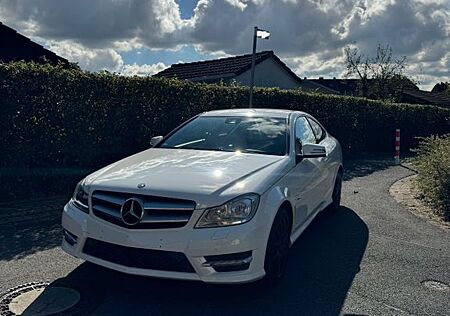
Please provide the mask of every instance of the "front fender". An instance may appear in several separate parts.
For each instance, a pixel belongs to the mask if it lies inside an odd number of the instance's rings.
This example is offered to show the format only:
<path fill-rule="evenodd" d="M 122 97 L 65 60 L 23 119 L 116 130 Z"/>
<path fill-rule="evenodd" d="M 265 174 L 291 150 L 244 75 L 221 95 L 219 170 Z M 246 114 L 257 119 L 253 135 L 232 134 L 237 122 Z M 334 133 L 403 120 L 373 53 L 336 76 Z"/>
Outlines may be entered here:
<path fill-rule="evenodd" d="M 293 216 L 292 207 L 291 195 L 289 190 L 287 186 L 277 184 L 271 188 L 262 195 L 260 203 L 261 207 L 260 210 L 262 214 L 259 214 L 265 218 L 263 220 L 266 224 L 266 232 L 264 241 L 266 245 L 269 238 L 270 232 L 272 226 L 276 215 L 278 211 L 283 204 L 288 203 L 290 208 L 291 216 Z"/>

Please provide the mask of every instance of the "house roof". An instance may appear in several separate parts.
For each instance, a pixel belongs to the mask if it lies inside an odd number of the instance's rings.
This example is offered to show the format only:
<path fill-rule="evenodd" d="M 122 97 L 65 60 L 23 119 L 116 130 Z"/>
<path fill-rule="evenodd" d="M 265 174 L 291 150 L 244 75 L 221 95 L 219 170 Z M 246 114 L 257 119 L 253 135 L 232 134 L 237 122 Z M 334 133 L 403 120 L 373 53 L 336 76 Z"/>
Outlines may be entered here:
<path fill-rule="evenodd" d="M 175 64 L 155 75 L 157 77 L 175 78 L 196 81 L 216 81 L 222 79 L 234 77 L 250 69 L 251 68 L 252 54 L 247 54 L 232 57 L 188 63 Z M 263 51 L 256 54 L 255 61 L 256 65 L 271 57 L 296 80 L 301 83 L 301 79 L 285 64 L 275 55 L 273 51 Z"/>
<path fill-rule="evenodd" d="M 42 46 L 32 41 L 28 38 L 18 33 L 13 29 L 0 22 L 0 42 L 2 47 L 0 50 L 0 61 L 7 62 L 23 60 L 27 61 L 42 62 L 45 60 L 57 64 L 55 63 L 61 62 L 65 64 L 69 64 L 68 60 L 65 59 L 46 49 Z"/>
<path fill-rule="evenodd" d="M 408 98 L 410 98 L 418 101 L 418 103 L 436 105 L 441 106 L 450 107 L 450 96 L 445 93 L 436 92 L 432 92 L 421 90 L 412 89 L 408 89 L 403 91 L 403 95 L 404 95 Z"/>
<path fill-rule="evenodd" d="M 330 79 L 325 79 L 321 77 L 318 79 L 307 79 L 307 81 L 326 87 L 332 90 L 336 93 L 344 95 L 354 95 L 358 89 L 358 85 L 361 80 L 359 79 L 338 79 L 334 78 Z M 418 88 L 413 82 L 407 79 L 403 79 L 403 87 L 413 90 Z M 375 83 L 375 79 L 368 79 L 368 84 L 370 85 Z"/>
<path fill-rule="evenodd" d="M 344 94 L 342 95 L 350 94 L 354 94 L 358 87 L 358 84 L 359 80 L 357 79 L 335 79 L 337 78 L 329 79 L 320 78 L 318 79 L 310 79 L 304 80 L 324 87 L 325 87 L 330 90 L 337 94 Z"/>
<path fill-rule="evenodd" d="M 450 107 L 450 96 L 444 93 L 432 92 L 421 90 L 410 80 L 405 79 L 402 94 L 402 101 L 407 102 L 445 106 Z M 318 79 L 311 79 L 303 80 L 302 86 L 307 82 L 313 83 L 324 87 L 328 89 L 330 93 L 345 95 L 354 95 L 358 90 L 359 79 L 335 79 L 337 78 L 329 79 L 320 78 Z M 369 84 L 374 80 L 369 79 Z"/>

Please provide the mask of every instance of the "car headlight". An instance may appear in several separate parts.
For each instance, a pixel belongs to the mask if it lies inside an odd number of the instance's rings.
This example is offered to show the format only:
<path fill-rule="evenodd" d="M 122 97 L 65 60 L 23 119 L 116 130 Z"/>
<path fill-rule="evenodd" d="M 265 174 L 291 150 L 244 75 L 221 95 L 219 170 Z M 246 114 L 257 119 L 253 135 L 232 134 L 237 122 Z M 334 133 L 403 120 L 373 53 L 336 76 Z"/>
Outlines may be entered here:
<path fill-rule="evenodd" d="M 227 226 L 242 224 L 251 220 L 255 213 L 259 202 L 259 195 L 252 193 L 250 194 L 242 195 L 220 206 L 209 208 L 206 209 L 200 218 L 196 225 L 196 228 L 205 228 Z"/>
<path fill-rule="evenodd" d="M 88 200 L 88 194 L 84 189 L 83 180 L 77 184 L 77 185 L 72 198 L 72 201 L 75 206 L 82 211 L 86 213 L 89 213 Z"/>

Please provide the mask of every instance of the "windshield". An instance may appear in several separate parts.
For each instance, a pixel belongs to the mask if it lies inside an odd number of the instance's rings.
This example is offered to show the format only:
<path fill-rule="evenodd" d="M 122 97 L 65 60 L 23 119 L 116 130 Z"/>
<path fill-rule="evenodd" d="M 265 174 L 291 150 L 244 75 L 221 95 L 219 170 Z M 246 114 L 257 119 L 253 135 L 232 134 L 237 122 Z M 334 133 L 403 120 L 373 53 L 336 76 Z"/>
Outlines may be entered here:
<path fill-rule="evenodd" d="M 285 118 L 258 117 L 242 117 L 238 116 L 234 117 L 229 116 L 225 117 L 200 116 L 191 121 L 171 135 L 158 147 L 165 148 L 195 149 L 200 150 L 233 151 L 238 151 L 246 153 L 256 153 L 272 155 L 286 155 L 286 150 L 287 136 L 286 130 L 287 122 Z"/>

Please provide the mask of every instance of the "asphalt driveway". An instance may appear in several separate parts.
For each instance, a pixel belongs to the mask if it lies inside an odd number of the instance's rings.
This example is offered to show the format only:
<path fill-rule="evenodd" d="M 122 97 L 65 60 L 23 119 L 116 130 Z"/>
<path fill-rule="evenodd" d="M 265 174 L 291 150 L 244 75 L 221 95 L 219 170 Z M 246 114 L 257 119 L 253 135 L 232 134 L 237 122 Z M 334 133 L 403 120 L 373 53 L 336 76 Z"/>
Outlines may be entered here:
<path fill-rule="evenodd" d="M 59 216 L 64 199 L 57 198 L 18 204 L 0 204 L 0 274 L 0 292 L 23 283 L 48 280 L 55 286 L 63 286 L 75 289 L 81 294 L 81 300 L 69 313 L 75 315 L 256 315 L 450 315 L 450 292 L 427 288 L 423 282 L 429 280 L 435 280 L 450 284 L 450 233 L 415 216 L 394 201 L 389 194 L 389 186 L 397 180 L 410 174 L 409 170 L 374 161 L 349 165 L 343 189 L 343 207 L 333 215 L 320 214 L 291 249 L 287 278 L 277 288 L 264 288 L 260 283 L 236 286 L 217 286 L 194 282 L 171 281 L 131 276 L 105 269 L 70 257 L 59 248 L 60 237 Z M 11 219 L 17 212 L 21 212 L 22 218 Z M 39 210 L 45 206 L 45 216 Z"/>

